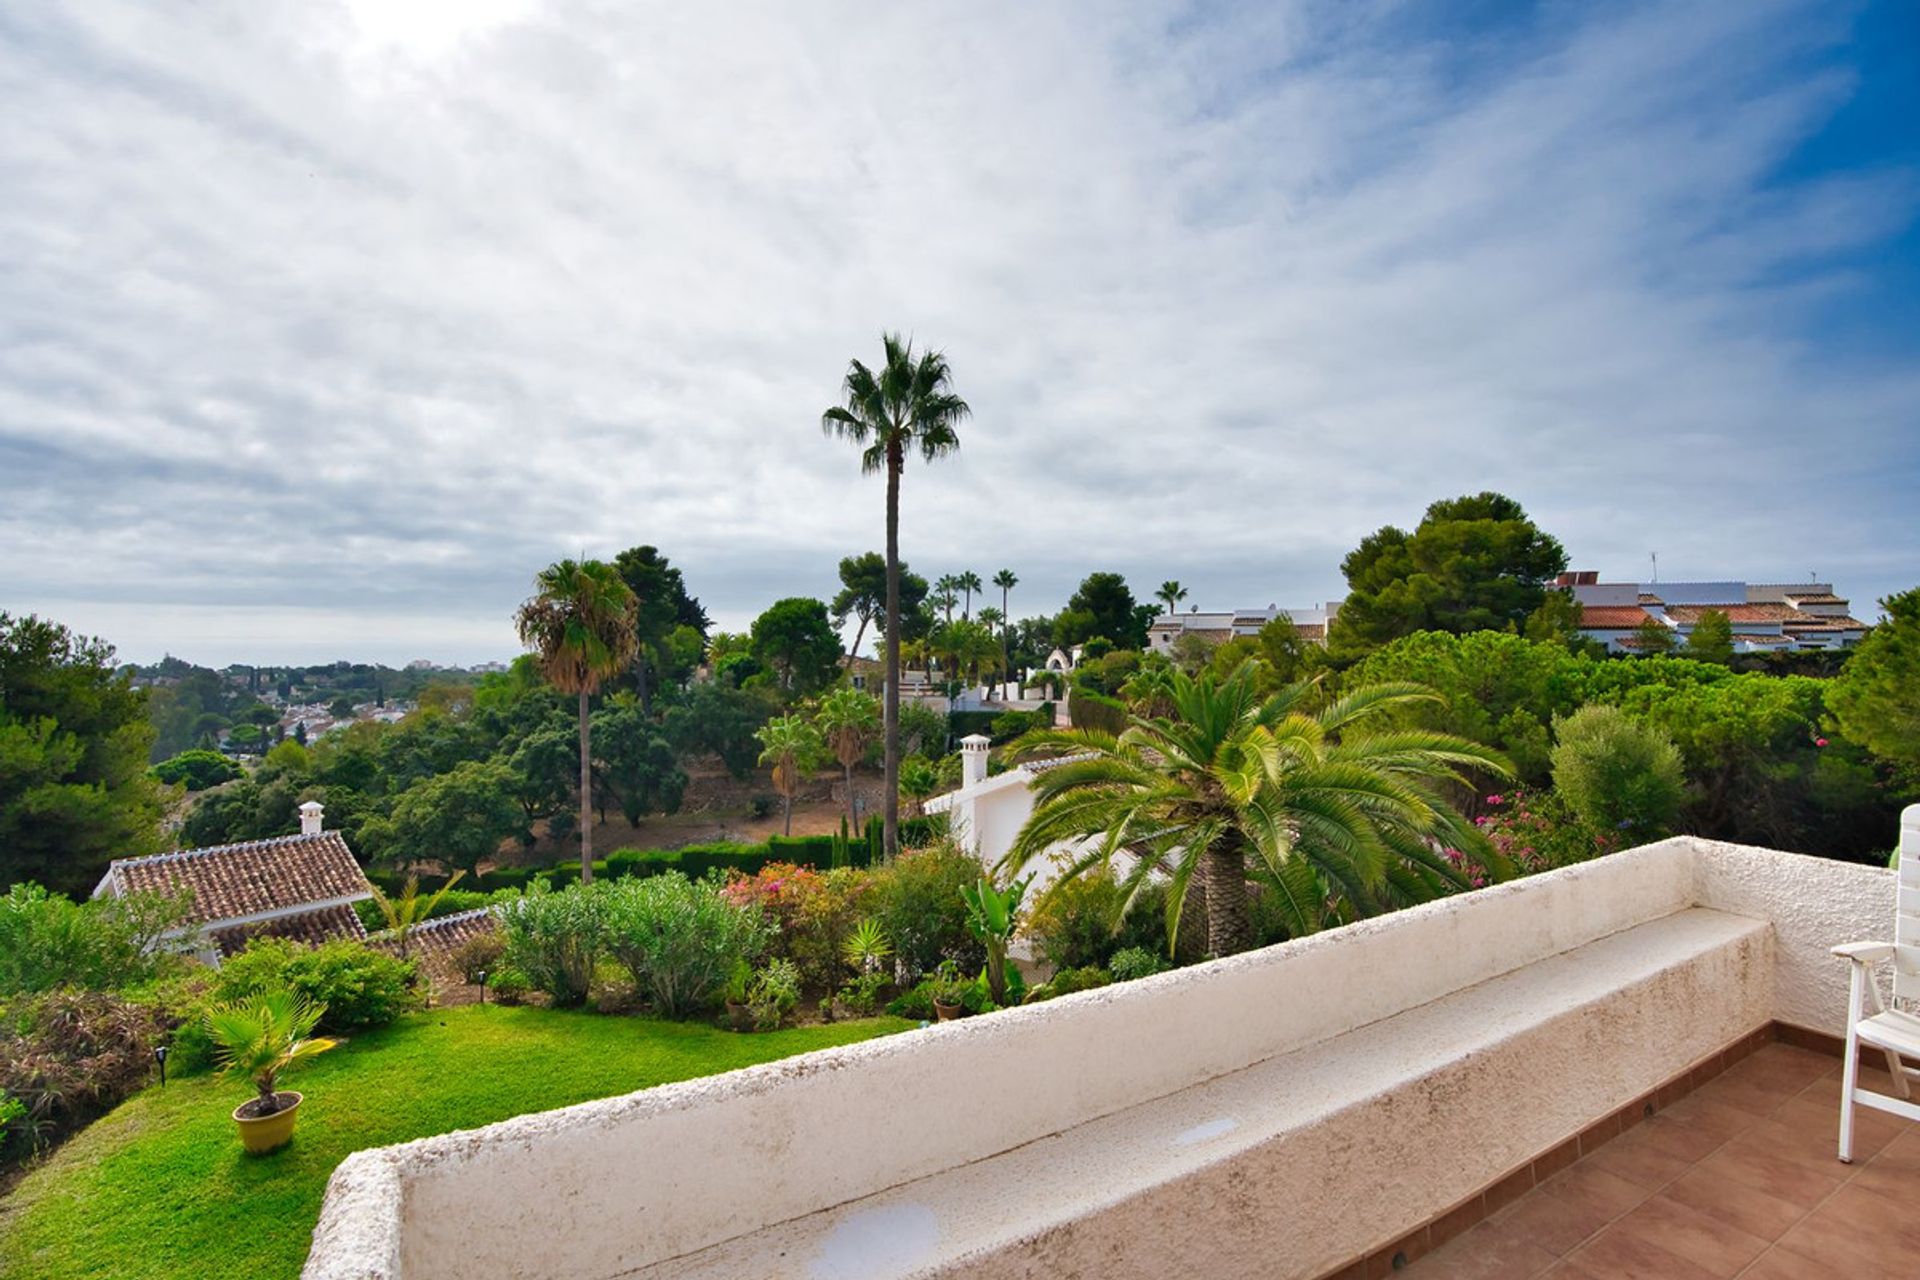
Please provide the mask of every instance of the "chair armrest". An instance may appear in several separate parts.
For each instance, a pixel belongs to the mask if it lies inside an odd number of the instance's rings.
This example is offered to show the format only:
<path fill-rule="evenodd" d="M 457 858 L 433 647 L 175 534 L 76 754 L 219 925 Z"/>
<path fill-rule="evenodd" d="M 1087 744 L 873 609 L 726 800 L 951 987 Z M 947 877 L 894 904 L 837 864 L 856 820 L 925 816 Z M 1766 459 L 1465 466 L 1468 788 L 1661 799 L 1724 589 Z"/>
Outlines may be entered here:
<path fill-rule="evenodd" d="M 1833 947 L 1830 953 L 1855 963 L 1870 964 L 1887 961 L 1895 958 L 1896 948 L 1893 943 L 1873 942 L 1857 942 Z"/>

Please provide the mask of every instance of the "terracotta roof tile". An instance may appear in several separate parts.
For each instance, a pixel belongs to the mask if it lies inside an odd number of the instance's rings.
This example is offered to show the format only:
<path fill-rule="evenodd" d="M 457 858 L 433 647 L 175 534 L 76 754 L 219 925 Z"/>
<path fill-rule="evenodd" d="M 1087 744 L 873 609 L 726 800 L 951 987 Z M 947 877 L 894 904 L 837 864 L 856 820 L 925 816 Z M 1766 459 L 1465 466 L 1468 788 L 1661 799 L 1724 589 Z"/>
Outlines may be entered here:
<path fill-rule="evenodd" d="M 1582 607 L 1580 626 L 1584 628 L 1612 629 L 1617 628 L 1635 628 L 1652 618 L 1645 608 L 1638 605 L 1599 605 Z"/>
<path fill-rule="evenodd" d="M 453 962 L 453 953 L 468 941 L 500 931 L 494 908 L 483 907 L 432 919 L 415 928 L 409 938 L 410 954 L 437 986 L 465 985 L 466 979 Z M 383 933 L 370 939 L 371 945 L 395 955 L 399 953 L 398 942 L 390 933 Z"/>
<path fill-rule="evenodd" d="M 1725 614 L 1732 624 L 1776 623 L 1808 617 L 1785 604 L 1762 603 L 1757 604 L 1701 605 L 1674 605 L 1667 608 L 1667 615 L 1676 622 L 1686 624 L 1697 623 L 1706 612 L 1715 611 Z"/>
<path fill-rule="evenodd" d="M 368 881 L 339 832 L 326 831 L 310 835 L 296 835 L 111 862 L 106 882 L 123 892 L 192 890 L 197 920 L 207 924 L 343 898 L 354 899 L 370 896 Z"/>
<path fill-rule="evenodd" d="M 338 905 L 310 912 L 278 917 L 246 925 L 207 930 L 207 937 L 216 945 L 223 956 L 230 956 L 244 949 L 249 942 L 258 937 L 286 938 L 305 943 L 314 944 L 341 938 L 360 940 L 366 937 L 364 926 L 353 906 Z"/>

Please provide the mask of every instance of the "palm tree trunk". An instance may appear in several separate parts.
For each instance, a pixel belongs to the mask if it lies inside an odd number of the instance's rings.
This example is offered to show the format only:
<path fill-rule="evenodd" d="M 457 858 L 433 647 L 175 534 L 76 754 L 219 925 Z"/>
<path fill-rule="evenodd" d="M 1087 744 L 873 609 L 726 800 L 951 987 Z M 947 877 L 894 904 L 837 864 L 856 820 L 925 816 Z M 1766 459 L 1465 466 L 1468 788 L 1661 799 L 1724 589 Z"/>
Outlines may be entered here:
<path fill-rule="evenodd" d="M 791 819 L 793 800 L 793 790 L 789 789 L 783 796 L 784 823 L 783 828 L 783 834 L 787 837 L 791 837 Z"/>
<path fill-rule="evenodd" d="M 1244 854 L 1241 845 L 1230 836 L 1215 843 L 1204 855 L 1201 870 L 1207 915 L 1208 949 L 1214 957 L 1223 957 L 1249 949 L 1253 942 Z"/>
<path fill-rule="evenodd" d="M 846 799 L 848 814 L 848 821 L 851 827 L 857 820 L 854 807 L 854 792 L 852 778 L 852 761 L 843 761 L 846 785 Z"/>
<path fill-rule="evenodd" d="M 580 824 L 581 880 L 583 884 L 592 883 L 590 761 L 589 718 L 589 693 L 584 687 L 578 692 L 578 723 L 580 782 Z"/>
<path fill-rule="evenodd" d="M 903 460 L 901 447 L 896 443 L 889 446 L 886 503 L 886 667 L 883 709 L 883 770 L 884 774 L 883 821 L 883 856 L 890 860 L 897 854 L 899 815 L 898 793 L 899 777 L 900 590 L 898 541 L 899 490 Z"/>

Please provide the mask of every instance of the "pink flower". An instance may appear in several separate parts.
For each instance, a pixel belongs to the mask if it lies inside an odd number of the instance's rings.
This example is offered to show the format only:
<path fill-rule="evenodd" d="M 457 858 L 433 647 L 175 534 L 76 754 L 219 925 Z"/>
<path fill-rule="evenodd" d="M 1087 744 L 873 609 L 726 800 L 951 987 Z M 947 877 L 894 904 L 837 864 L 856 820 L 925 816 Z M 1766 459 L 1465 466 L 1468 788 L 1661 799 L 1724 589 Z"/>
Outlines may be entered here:
<path fill-rule="evenodd" d="M 1497 806 L 1503 803 L 1503 797 L 1497 793 L 1486 797 L 1486 803 Z"/>
<path fill-rule="evenodd" d="M 1824 748 L 1828 746 L 1829 744 L 1828 740 L 1823 737 L 1817 737 L 1815 740 L 1816 747 Z"/>

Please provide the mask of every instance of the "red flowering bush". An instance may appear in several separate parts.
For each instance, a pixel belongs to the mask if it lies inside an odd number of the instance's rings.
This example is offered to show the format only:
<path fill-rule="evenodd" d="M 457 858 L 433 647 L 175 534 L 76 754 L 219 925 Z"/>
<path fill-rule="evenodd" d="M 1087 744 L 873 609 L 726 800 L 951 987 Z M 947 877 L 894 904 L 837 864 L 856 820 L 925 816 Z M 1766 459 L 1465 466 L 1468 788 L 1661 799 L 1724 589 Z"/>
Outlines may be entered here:
<path fill-rule="evenodd" d="M 1518 789 L 1484 797 L 1488 812 L 1474 819 L 1495 849 L 1513 863 L 1521 875 L 1532 874 L 1588 860 L 1620 848 L 1617 833 L 1597 833 L 1579 819 L 1554 791 L 1534 792 Z M 1456 850 L 1447 850 L 1448 859 L 1467 870 L 1476 888 L 1487 882 L 1483 871 Z"/>
<path fill-rule="evenodd" d="M 735 905 L 759 907 L 778 929 L 771 950 L 773 955 L 790 959 L 799 969 L 804 986 L 815 991 L 836 988 L 849 971 L 841 952 L 844 940 L 868 910 L 873 889 L 870 874 L 850 867 L 824 872 L 790 863 L 771 863 L 752 876 L 735 872 L 721 891 Z"/>

